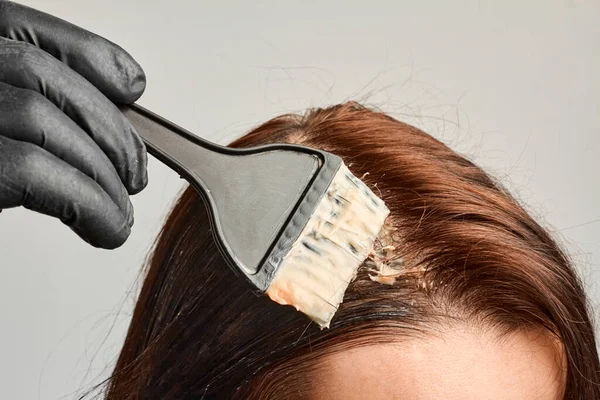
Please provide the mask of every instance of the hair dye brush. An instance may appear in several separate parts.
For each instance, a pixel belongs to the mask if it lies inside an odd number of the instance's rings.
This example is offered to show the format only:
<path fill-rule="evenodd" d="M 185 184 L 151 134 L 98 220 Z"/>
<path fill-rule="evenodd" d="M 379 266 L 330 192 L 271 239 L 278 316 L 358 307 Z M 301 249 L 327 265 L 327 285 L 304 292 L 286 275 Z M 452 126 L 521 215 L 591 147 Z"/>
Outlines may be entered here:
<path fill-rule="evenodd" d="M 358 268 L 367 257 L 389 211 L 383 202 L 361 181 L 350 172 L 339 157 L 323 151 L 299 145 L 277 144 L 244 149 L 233 149 L 208 142 L 136 104 L 121 109 L 144 140 L 150 153 L 189 182 L 201 196 L 208 206 L 212 230 L 221 253 L 233 271 L 244 276 L 259 294 L 266 294 L 277 303 L 292 305 L 322 327 L 327 327 L 342 300 L 348 284 L 355 278 Z"/>

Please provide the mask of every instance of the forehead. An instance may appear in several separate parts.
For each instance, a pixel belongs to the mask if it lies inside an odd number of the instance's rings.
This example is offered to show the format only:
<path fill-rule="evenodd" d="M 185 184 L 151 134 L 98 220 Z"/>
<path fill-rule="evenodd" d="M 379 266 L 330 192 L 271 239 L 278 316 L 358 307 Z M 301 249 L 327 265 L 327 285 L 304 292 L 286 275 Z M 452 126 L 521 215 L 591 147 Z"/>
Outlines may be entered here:
<path fill-rule="evenodd" d="M 376 344 L 345 350 L 325 357 L 321 365 L 322 371 L 313 378 L 311 399 L 348 400 L 357 399 L 446 399 L 450 400 L 525 399 L 553 400 L 562 398 L 563 380 L 559 348 L 556 343 L 545 335 L 529 333 L 514 333 L 499 339 L 490 332 L 461 328 L 453 328 L 436 335 L 389 344 Z"/>

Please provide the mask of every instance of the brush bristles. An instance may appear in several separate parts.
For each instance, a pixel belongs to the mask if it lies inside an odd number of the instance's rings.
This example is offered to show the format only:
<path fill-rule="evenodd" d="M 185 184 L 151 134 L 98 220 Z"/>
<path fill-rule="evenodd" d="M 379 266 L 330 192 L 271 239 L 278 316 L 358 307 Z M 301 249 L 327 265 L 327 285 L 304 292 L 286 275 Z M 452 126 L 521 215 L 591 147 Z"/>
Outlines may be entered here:
<path fill-rule="evenodd" d="M 267 293 L 272 300 L 283 305 L 291 305 L 308 316 L 323 328 L 328 327 L 332 318 L 343 299 L 344 294 L 350 282 L 355 279 L 358 268 L 365 260 L 373 247 L 374 242 L 389 212 L 383 201 L 374 194 L 363 182 L 352 174 L 345 165 L 341 165 L 330 185 L 298 239 L 284 258 L 269 287 Z"/>

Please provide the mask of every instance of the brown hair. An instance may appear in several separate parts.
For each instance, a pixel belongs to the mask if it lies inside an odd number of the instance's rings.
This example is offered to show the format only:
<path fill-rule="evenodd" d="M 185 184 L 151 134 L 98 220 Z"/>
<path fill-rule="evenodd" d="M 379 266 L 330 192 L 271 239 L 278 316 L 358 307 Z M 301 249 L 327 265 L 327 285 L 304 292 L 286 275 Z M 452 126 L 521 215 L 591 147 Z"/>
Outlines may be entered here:
<path fill-rule="evenodd" d="M 276 142 L 297 143 L 329 151 L 342 157 L 349 169 L 383 199 L 392 212 L 386 224 L 389 230 L 387 258 L 400 260 L 401 279 L 388 286 L 370 280 L 368 268 L 362 267 L 356 280 L 350 285 L 329 329 L 322 330 L 291 307 L 284 307 L 250 293 L 245 282 L 236 277 L 223 262 L 212 239 L 204 205 L 193 190 L 188 188 L 175 205 L 158 238 L 124 345 L 106 392 L 108 399 L 164 399 L 199 398 L 250 399 L 301 398 L 306 395 L 305 377 L 318 366 L 317 360 L 326 353 L 368 343 L 422 335 L 439 325 L 458 320 L 471 324 L 484 324 L 505 333 L 528 329 L 540 329 L 561 341 L 566 366 L 565 397 L 569 399 L 600 399 L 598 354 L 585 295 L 568 255 L 502 185 L 465 158 L 418 129 L 352 102 L 323 109 L 311 109 L 303 115 L 285 115 L 269 120 L 232 144 L 236 148 Z"/>

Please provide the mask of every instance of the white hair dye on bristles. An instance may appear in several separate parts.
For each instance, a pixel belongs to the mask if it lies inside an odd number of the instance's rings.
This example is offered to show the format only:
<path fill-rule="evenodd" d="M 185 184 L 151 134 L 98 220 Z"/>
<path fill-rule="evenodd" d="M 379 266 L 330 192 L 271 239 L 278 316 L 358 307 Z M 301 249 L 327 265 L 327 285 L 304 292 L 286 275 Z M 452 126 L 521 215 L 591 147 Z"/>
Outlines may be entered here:
<path fill-rule="evenodd" d="M 371 253 L 375 241 L 390 210 L 363 182 L 352 174 L 345 165 L 341 165 L 330 185 L 299 237 L 283 260 L 267 292 L 268 296 L 274 301 L 280 304 L 293 306 L 299 311 L 304 313 L 322 328 L 329 327 L 330 322 L 343 299 L 344 294 L 351 281 L 355 279 L 359 267 Z"/>

